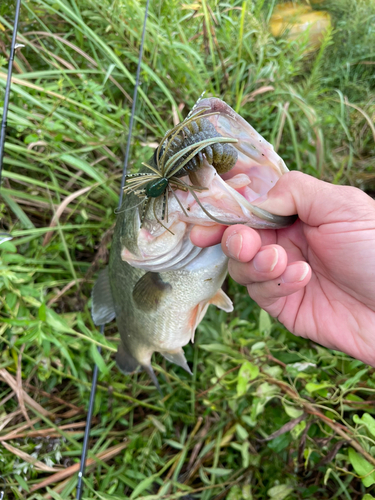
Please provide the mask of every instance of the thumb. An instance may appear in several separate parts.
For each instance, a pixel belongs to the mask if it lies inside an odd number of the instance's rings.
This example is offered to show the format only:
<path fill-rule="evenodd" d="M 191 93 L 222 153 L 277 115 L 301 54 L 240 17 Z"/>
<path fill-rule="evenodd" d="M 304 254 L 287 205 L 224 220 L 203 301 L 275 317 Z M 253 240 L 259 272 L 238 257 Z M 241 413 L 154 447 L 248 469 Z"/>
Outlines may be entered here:
<path fill-rule="evenodd" d="M 374 219 L 375 201 L 359 189 L 348 186 L 341 186 L 330 184 L 298 171 L 290 171 L 282 176 L 274 187 L 263 197 L 252 203 L 276 215 L 289 215 L 298 214 L 299 218 L 305 223 L 312 226 L 318 226 L 323 223 L 370 219 Z"/>

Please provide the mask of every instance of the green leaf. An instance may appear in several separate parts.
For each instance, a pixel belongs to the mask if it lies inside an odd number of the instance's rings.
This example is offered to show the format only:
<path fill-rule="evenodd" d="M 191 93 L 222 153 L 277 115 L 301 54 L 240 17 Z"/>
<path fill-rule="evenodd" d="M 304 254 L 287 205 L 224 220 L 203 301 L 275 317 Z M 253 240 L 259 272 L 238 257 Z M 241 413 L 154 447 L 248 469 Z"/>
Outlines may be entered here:
<path fill-rule="evenodd" d="M 39 136 L 36 134 L 29 134 L 24 138 L 24 142 L 25 144 L 29 144 L 33 142 L 35 142 L 39 140 Z"/>
<path fill-rule="evenodd" d="M 262 398 L 262 400 L 266 401 L 270 399 L 276 394 L 277 394 L 279 390 L 277 386 L 275 385 L 269 384 L 268 382 L 264 382 L 258 387 L 256 392 L 258 397 Z"/>
<path fill-rule="evenodd" d="M 75 331 L 68 326 L 64 319 L 51 309 L 46 307 L 46 321 L 49 325 L 49 326 L 59 332 L 64 333 L 75 333 Z"/>
<path fill-rule="evenodd" d="M 20 485 L 22 489 L 23 489 L 29 493 L 30 491 L 27 483 L 20 475 L 16 474 L 13 475 L 13 476 Z"/>
<path fill-rule="evenodd" d="M 246 430 L 242 425 L 238 424 L 236 424 L 236 431 L 239 441 L 243 441 L 246 440 L 249 436 L 248 432 Z"/>
<path fill-rule="evenodd" d="M 60 159 L 64 162 L 74 167 L 79 170 L 81 170 L 91 177 L 91 178 L 100 183 L 105 183 L 106 179 L 99 173 L 97 169 L 96 169 L 84 160 L 65 153 L 61 155 Z M 118 195 L 112 189 L 105 185 L 103 187 L 111 196 L 116 202 L 118 199 Z"/>
<path fill-rule="evenodd" d="M 52 488 L 47 487 L 47 490 L 50 496 L 55 500 L 63 500 L 63 497 L 56 492 L 51 489 Z"/>
<path fill-rule="evenodd" d="M 237 395 L 240 396 L 246 393 L 248 384 L 250 381 L 255 379 L 259 374 L 259 367 L 253 364 L 246 360 L 242 365 L 239 371 L 237 385 Z"/>
<path fill-rule="evenodd" d="M 297 440 L 300 435 L 304 430 L 306 427 L 306 421 L 304 420 L 299 423 L 290 431 L 292 436 L 294 440 Z"/>
<path fill-rule="evenodd" d="M 375 467 L 366 460 L 363 456 L 356 452 L 353 448 L 349 448 L 348 453 L 350 462 L 354 469 L 356 473 L 360 476 L 363 483 L 365 487 L 369 487 L 375 483 Z"/>
<path fill-rule="evenodd" d="M 100 354 L 96 345 L 92 343 L 90 346 L 90 351 L 94 361 L 102 373 L 107 374 L 109 373 L 109 370 L 103 359 L 102 355 Z"/>
<path fill-rule="evenodd" d="M 254 343 L 251 348 L 251 353 L 261 350 L 265 347 L 266 343 L 264 341 L 261 341 Z"/>
<path fill-rule="evenodd" d="M 227 354 L 233 356 L 237 358 L 241 357 L 240 353 L 236 350 L 232 349 L 228 346 L 221 344 L 203 344 L 199 345 L 199 348 L 210 352 L 218 352 Z"/>
<path fill-rule="evenodd" d="M 291 441 L 291 437 L 288 432 L 275 438 L 269 442 L 267 446 L 274 451 L 274 452 L 279 453 L 289 445 Z"/>
<path fill-rule="evenodd" d="M 339 387 L 343 390 L 345 391 L 346 390 L 353 386 L 354 386 L 358 383 L 362 376 L 368 372 L 368 368 L 364 368 L 358 372 L 352 377 L 348 379 L 342 384 Z"/>
<path fill-rule="evenodd" d="M 148 418 L 153 424 L 160 432 L 164 433 L 166 432 L 166 428 L 162 423 L 162 422 L 152 415 L 149 415 Z"/>
<path fill-rule="evenodd" d="M 25 262 L 25 257 L 22 256 L 22 255 L 15 253 L 16 254 L 10 253 L 3 255 L 3 262 L 5 263 L 24 264 Z"/>
<path fill-rule="evenodd" d="M 295 418 L 297 418 L 303 414 L 303 410 L 297 408 L 283 403 L 284 409 L 288 416 L 289 416 L 294 419 Z"/>
<path fill-rule="evenodd" d="M 2 197 L 6 203 L 20 221 L 22 227 L 29 229 L 31 229 L 35 227 L 34 225 L 24 211 L 16 201 L 15 201 L 9 196 L 2 192 Z"/>
<path fill-rule="evenodd" d="M 270 317 L 268 313 L 262 309 L 261 309 L 259 317 L 259 330 L 262 335 L 267 335 L 269 334 L 271 330 L 272 324 Z"/>
<path fill-rule="evenodd" d="M 238 485 L 234 485 L 230 490 L 226 498 L 228 499 L 226 500 L 243 500 L 243 497 L 242 490 Z"/>
<path fill-rule="evenodd" d="M 306 384 L 306 390 L 310 393 L 312 393 L 320 390 L 325 389 L 329 387 L 333 387 L 333 385 L 327 382 L 325 382 L 318 384 L 310 382 L 311 383 Z"/>
<path fill-rule="evenodd" d="M 241 451 L 242 463 L 242 467 L 246 469 L 250 464 L 250 458 L 249 443 L 248 441 L 244 441 L 242 444 Z"/>
<path fill-rule="evenodd" d="M 279 485 L 272 487 L 274 488 L 269 489 L 267 493 L 272 500 L 282 500 L 288 496 L 293 490 L 293 487 L 290 486 L 286 484 L 281 484 L 283 485 Z"/>
<path fill-rule="evenodd" d="M 0 249 L 2 252 L 3 253 L 15 253 L 17 252 L 17 248 L 13 243 L 9 241 L 6 241 L 1 244 Z"/>
<path fill-rule="evenodd" d="M 211 468 L 204 468 L 204 470 L 210 474 L 213 474 L 219 477 L 223 477 L 233 472 L 233 469 L 212 468 Z"/>
<path fill-rule="evenodd" d="M 8 292 L 5 299 L 6 301 L 6 303 L 10 310 L 14 309 L 18 299 L 17 295 L 14 294 L 10 292 Z"/>
<path fill-rule="evenodd" d="M 46 304 L 44 303 L 39 307 L 38 311 L 38 315 L 40 320 L 44 322 L 45 322 L 47 318 L 46 311 Z"/>
<path fill-rule="evenodd" d="M 138 497 L 140 493 L 149 488 L 152 484 L 158 477 L 158 474 L 154 474 L 142 480 L 133 491 L 130 497 L 132 499 L 134 499 Z"/>
<path fill-rule="evenodd" d="M 364 424 L 367 428 L 370 433 L 375 437 L 375 420 L 370 414 L 366 413 L 364 413 L 361 418 L 356 414 L 353 417 L 354 422 L 358 424 Z"/>

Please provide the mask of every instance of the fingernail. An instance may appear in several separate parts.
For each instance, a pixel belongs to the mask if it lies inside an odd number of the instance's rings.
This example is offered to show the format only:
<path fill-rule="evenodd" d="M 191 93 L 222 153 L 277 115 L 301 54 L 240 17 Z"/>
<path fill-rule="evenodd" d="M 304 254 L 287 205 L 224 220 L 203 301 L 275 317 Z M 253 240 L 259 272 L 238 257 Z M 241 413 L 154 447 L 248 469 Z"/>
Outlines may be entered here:
<path fill-rule="evenodd" d="M 241 234 L 235 233 L 229 237 L 226 243 L 226 246 L 231 257 L 238 259 L 241 251 L 242 249 L 242 245 L 243 239 Z"/>
<path fill-rule="evenodd" d="M 253 261 L 254 267 L 258 272 L 272 272 L 274 269 L 278 261 L 278 253 L 277 248 L 271 247 L 263 250 L 258 253 L 255 257 Z"/>
<path fill-rule="evenodd" d="M 283 274 L 281 278 L 282 282 L 287 283 L 295 283 L 303 281 L 306 277 L 309 271 L 309 267 L 307 263 L 301 262 L 297 262 L 289 265 L 286 270 Z"/>

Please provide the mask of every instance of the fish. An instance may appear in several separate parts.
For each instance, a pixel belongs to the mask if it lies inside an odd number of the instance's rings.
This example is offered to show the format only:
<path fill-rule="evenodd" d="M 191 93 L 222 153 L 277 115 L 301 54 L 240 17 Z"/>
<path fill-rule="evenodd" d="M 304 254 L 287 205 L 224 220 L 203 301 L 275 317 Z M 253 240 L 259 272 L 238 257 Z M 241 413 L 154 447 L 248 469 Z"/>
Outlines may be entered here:
<path fill-rule="evenodd" d="M 159 146 L 137 174 L 129 175 L 124 189 L 125 201 L 118 212 L 110 253 L 109 265 L 99 273 L 92 295 L 92 315 L 95 325 L 103 325 L 115 319 L 120 333 L 120 343 L 116 356 L 117 367 L 126 375 L 142 367 L 149 375 L 159 389 L 159 385 L 151 364 L 152 354 L 156 352 L 192 374 L 182 348 L 193 341 L 196 329 L 211 303 L 228 313 L 233 311 L 233 303 L 221 288 L 227 273 L 228 260 L 219 244 L 205 249 L 193 246 L 189 236 L 194 225 L 231 224 L 242 223 L 254 228 L 277 228 L 286 227 L 294 223 L 296 216 L 277 216 L 257 207 L 252 203 L 267 193 L 288 170 L 283 160 L 257 131 L 225 102 L 217 98 L 206 98 L 199 101 L 183 122 L 166 133 Z"/>

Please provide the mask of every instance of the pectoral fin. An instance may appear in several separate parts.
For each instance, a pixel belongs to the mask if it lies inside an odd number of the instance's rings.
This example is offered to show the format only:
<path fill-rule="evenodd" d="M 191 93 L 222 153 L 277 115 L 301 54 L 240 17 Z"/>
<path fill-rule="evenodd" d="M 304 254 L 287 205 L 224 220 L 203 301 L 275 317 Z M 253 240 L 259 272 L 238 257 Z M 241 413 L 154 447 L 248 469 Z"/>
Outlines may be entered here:
<path fill-rule="evenodd" d="M 98 278 L 94 286 L 92 294 L 92 310 L 91 312 L 93 321 L 95 325 L 103 325 L 112 321 L 116 316 L 110 284 L 109 279 L 108 267 L 99 272 Z"/>
<path fill-rule="evenodd" d="M 192 332 L 191 342 L 194 342 L 195 331 L 197 327 L 202 320 L 206 313 L 209 305 L 211 304 L 215 305 L 226 312 L 233 312 L 233 306 L 232 302 L 222 289 L 219 289 L 217 293 L 210 299 L 199 303 L 193 311 L 190 321 L 190 324 Z"/>
<path fill-rule="evenodd" d="M 192 373 L 189 367 L 187 362 L 182 348 L 179 349 L 173 352 L 167 352 L 165 351 L 160 353 L 164 356 L 164 358 L 173 363 L 181 367 L 187 372 L 191 375 L 192 375 Z"/>
<path fill-rule="evenodd" d="M 228 313 L 233 311 L 233 304 L 231 300 L 225 293 L 222 289 L 219 289 L 219 290 L 212 299 L 210 299 L 209 303 L 210 303 L 217 306 L 218 308 L 223 310 Z"/>
<path fill-rule="evenodd" d="M 146 312 L 155 311 L 162 300 L 165 296 L 172 292 L 172 286 L 168 283 L 163 281 L 159 273 L 148 272 L 142 276 L 135 285 L 132 293 L 134 302 L 137 308 Z"/>

